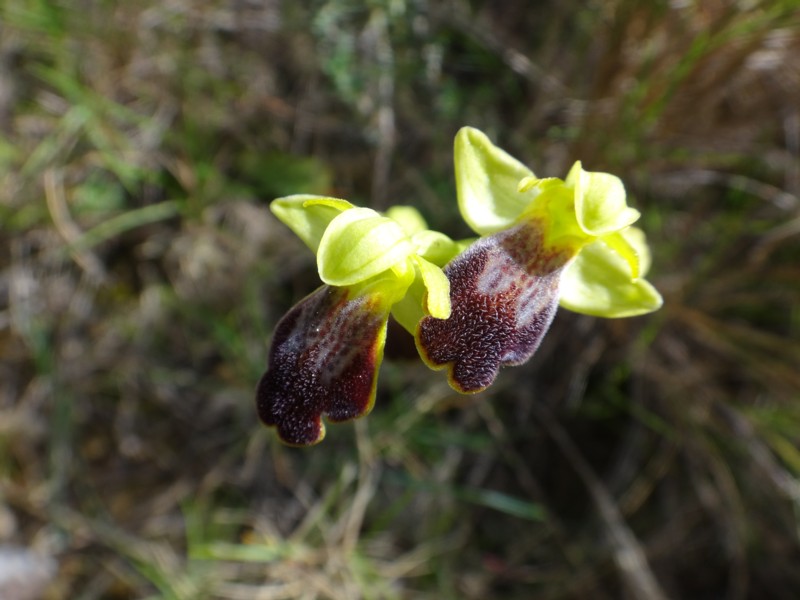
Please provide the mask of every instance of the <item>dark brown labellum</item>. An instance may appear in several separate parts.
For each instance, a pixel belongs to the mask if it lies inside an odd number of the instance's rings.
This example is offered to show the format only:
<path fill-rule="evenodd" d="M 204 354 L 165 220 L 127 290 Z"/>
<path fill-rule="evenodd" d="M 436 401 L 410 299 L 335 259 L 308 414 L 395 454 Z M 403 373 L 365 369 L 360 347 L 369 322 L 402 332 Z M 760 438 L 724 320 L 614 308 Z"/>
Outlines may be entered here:
<path fill-rule="evenodd" d="M 558 305 L 558 286 L 561 273 L 571 258 L 570 252 L 545 249 L 540 227 L 535 221 L 524 223 L 502 232 L 480 239 L 449 263 L 444 270 L 450 282 L 451 316 L 445 320 L 425 317 L 418 326 L 417 341 L 420 354 L 431 368 L 449 368 L 449 382 L 458 392 L 471 393 L 483 390 L 493 382 L 501 366 L 522 364 L 530 358 L 539 346 L 552 321 Z"/>
<path fill-rule="evenodd" d="M 381 360 L 385 338 L 388 310 L 376 299 L 366 295 L 348 299 L 348 289 L 323 286 L 294 306 L 278 324 L 274 332 L 267 371 L 257 385 L 257 412 L 265 425 L 276 426 L 281 439 L 291 445 L 310 445 L 322 441 L 325 431 L 321 418 L 323 414 L 332 422 L 346 421 L 365 415 L 373 406 L 378 364 Z"/>

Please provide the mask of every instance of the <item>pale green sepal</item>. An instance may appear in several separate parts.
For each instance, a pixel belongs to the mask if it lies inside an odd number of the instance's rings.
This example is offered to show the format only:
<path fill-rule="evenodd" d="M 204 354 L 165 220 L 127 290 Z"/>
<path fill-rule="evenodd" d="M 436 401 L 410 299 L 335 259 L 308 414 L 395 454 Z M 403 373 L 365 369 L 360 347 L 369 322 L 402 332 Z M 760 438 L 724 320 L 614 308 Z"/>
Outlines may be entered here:
<path fill-rule="evenodd" d="M 455 173 L 459 208 L 462 216 L 468 225 L 477 233 L 483 235 L 494 233 L 510 226 L 530 202 L 532 198 L 530 194 L 523 194 L 518 191 L 518 184 L 523 178 L 534 176 L 533 172 L 506 152 L 494 145 L 483 132 L 470 127 L 461 128 L 455 138 L 454 151 Z"/>
<path fill-rule="evenodd" d="M 439 319 L 445 319 L 449 318 L 451 313 L 450 294 L 450 288 L 449 281 L 441 269 L 432 263 L 417 255 L 413 255 L 415 260 L 421 274 L 423 282 L 427 292 L 426 301 L 426 308 L 428 313 L 433 317 Z"/>
<path fill-rule="evenodd" d="M 602 241 L 612 250 L 616 252 L 628 263 L 631 277 L 635 279 L 641 276 L 641 268 L 639 256 L 637 249 L 628 240 L 627 236 L 622 232 L 617 232 L 601 237 Z"/>
<path fill-rule="evenodd" d="M 415 234 L 427 230 L 427 224 L 423 217 L 417 209 L 411 206 L 394 206 L 388 209 L 384 214 L 398 223 L 406 234 L 410 237 Z"/>
<path fill-rule="evenodd" d="M 304 202 L 304 207 L 317 206 L 327 206 L 343 211 L 356 206 L 346 200 L 329 197 L 317 196 L 308 196 L 308 199 Z"/>
<path fill-rule="evenodd" d="M 580 161 L 577 161 L 570 171 L 566 180 L 566 185 L 575 189 L 575 209 L 578 222 L 583 231 L 592 236 L 602 236 L 619 230 L 630 225 L 638 219 L 640 215 L 639 211 L 627 206 L 624 185 L 618 177 L 607 173 L 583 171 Z"/>
<path fill-rule="evenodd" d="M 404 297 L 392 306 L 391 314 L 400 325 L 413 336 L 416 332 L 417 325 L 426 314 L 422 308 L 426 290 L 421 278 L 417 278 L 408 289 Z"/>
<path fill-rule="evenodd" d="M 416 257 L 414 261 L 418 269 L 420 276 L 416 277 L 407 289 L 404 297 L 392 306 L 391 314 L 402 327 L 412 335 L 416 333 L 417 325 L 422 318 L 429 314 L 438 318 L 447 318 L 450 314 L 449 289 L 449 282 L 440 269 L 429 263 Z M 427 272 L 427 281 L 424 280 Z"/>
<path fill-rule="evenodd" d="M 323 235 L 318 248 L 317 260 L 320 277 L 327 284 L 337 286 L 347 286 L 361 282 L 386 270 L 409 257 L 413 252 L 413 247 L 400 226 L 393 220 L 379 215 L 375 210 L 364 208 L 354 208 L 341 213 L 331 221 Z"/>
<path fill-rule="evenodd" d="M 586 246 L 567 268 L 561 278 L 559 304 L 566 309 L 581 313 L 609 318 L 628 317 L 650 313 L 660 308 L 663 301 L 656 289 L 644 279 L 632 279 L 628 262 L 600 240 Z"/>
<path fill-rule="evenodd" d="M 275 199 L 270 205 L 271 212 L 294 232 L 310 249 L 316 253 L 325 230 L 332 220 L 342 212 L 354 206 L 345 200 L 314 195 L 300 194 Z"/>
<path fill-rule="evenodd" d="M 637 227 L 632 226 L 625 229 L 620 232 L 624 237 L 627 243 L 631 245 L 638 256 L 639 270 L 639 277 L 644 277 L 648 272 L 651 266 L 652 258 L 650 248 L 647 243 L 644 231 Z"/>
<path fill-rule="evenodd" d="M 426 230 L 415 233 L 411 238 L 411 242 L 415 249 L 416 254 L 440 267 L 443 266 L 455 256 L 460 253 L 463 249 L 459 243 L 454 241 L 446 235 L 436 231 Z"/>

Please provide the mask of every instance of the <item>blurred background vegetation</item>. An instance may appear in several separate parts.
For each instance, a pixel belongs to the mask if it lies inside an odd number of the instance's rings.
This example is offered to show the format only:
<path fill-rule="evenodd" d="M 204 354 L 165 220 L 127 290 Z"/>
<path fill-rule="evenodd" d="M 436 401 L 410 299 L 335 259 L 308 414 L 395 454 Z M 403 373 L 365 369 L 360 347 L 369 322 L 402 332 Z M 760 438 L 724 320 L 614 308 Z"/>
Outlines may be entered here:
<path fill-rule="evenodd" d="M 0 21 L 0 595 L 7 599 L 365 599 L 799 598 L 800 588 L 800 12 L 797 0 L 508 0 L 164 0 L 1 0 Z M 373 415 L 354 424 L 331 426 L 322 446 L 301 450 L 282 447 L 255 417 L 253 389 L 265 365 L 270 332 L 284 311 L 318 284 L 313 255 L 268 213 L 268 201 L 285 193 L 325 193 L 378 209 L 397 203 L 416 205 L 432 226 L 458 238 L 470 234 L 456 215 L 451 140 L 462 125 L 477 126 L 541 175 L 563 177 L 573 161 L 622 176 L 655 252 L 651 279 L 665 296 L 665 308 L 649 317 L 608 322 L 562 311 L 536 357 L 524 367 L 504 370 L 493 388 L 476 396 L 459 396 L 416 358 L 408 335 L 392 329 Z"/>

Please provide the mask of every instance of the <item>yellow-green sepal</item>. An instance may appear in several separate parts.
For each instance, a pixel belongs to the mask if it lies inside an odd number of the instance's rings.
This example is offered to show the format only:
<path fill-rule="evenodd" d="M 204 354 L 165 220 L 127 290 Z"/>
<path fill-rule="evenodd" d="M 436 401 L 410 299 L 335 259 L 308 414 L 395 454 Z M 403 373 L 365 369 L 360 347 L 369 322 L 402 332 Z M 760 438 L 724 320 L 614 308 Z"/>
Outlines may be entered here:
<path fill-rule="evenodd" d="M 518 190 L 519 182 L 524 178 L 534 176 L 533 172 L 523 164 L 504 151 L 493 144 L 485 134 L 475 128 L 465 127 L 460 129 L 455 138 L 454 149 L 455 174 L 459 209 L 464 220 L 477 234 L 484 235 L 494 233 L 510 226 L 531 201 L 534 196 L 530 193 L 523 193 Z"/>
<path fill-rule="evenodd" d="M 631 226 L 618 233 L 624 238 L 625 243 L 630 245 L 637 258 L 638 266 L 638 277 L 644 277 L 649 271 L 652 261 L 651 251 L 646 239 L 644 231 L 637 227 Z"/>
<path fill-rule="evenodd" d="M 327 284 L 337 286 L 349 286 L 366 280 L 406 260 L 413 253 L 414 248 L 400 225 L 392 219 L 382 216 L 374 210 L 365 208 L 352 208 L 341 213 L 330 221 L 321 238 L 317 252 L 317 260 L 320 277 Z"/>
<path fill-rule="evenodd" d="M 631 317 L 650 313 L 660 308 L 664 302 L 657 290 L 643 278 L 634 278 L 630 261 L 602 240 L 597 240 L 584 248 L 566 269 L 561 278 L 559 303 L 562 307 L 575 312 L 609 318 Z M 633 227 L 626 231 L 626 239 L 635 250 L 640 234 Z M 649 257 L 640 263 L 640 267 L 649 265 Z"/>
<path fill-rule="evenodd" d="M 292 230 L 310 249 L 316 253 L 325 230 L 333 219 L 343 212 L 354 207 L 349 201 L 328 197 L 304 194 L 299 194 L 276 199 L 270 205 L 270 209 L 274 215 Z"/>
<path fill-rule="evenodd" d="M 425 315 L 423 308 L 424 299 L 426 290 L 421 278 L 417 278 L 407 290 L 405 296 L 399 301 L 392 306 L 391 314 L 398 323 L 409 333 L 413 336 L 420 321 Z"/>
<path fill-rule="evenodd" d="M 640 229 L 628 227 L 625 230 L 616 232 L 602 237 L 602 241 L 612 250 L 626 261 L 630 270 L 631 277 L 634 279 L 644 275 L 640 261 L 640 250 L 629 239 L 633 231 L 637 231 L 643 233 Z M 645 243 L 644 248 L 647 248 Z"/>

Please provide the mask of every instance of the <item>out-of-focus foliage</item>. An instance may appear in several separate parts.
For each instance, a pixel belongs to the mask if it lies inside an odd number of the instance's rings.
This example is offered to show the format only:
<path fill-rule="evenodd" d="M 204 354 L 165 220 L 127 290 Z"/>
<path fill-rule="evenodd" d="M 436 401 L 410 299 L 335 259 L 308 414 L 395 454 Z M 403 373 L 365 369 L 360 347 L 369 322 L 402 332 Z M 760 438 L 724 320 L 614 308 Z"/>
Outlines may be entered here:
<path fill-rule="evenodd" d="M 800 595 L 800 437 L 800 9 L 794 0 L 543 2 L 457 0 L 88 2 L 7 0 L 0 5 L 0 549 L 27 548 L 57 570 L 38 570 L 48 598 L 172 598 L 793 598 Z M 370 421 L 333 428 L 322 450 L 283 449 L 256 421 L 253 395 L 273 326 L 286 309 L 315 286 L 314 258 L 268 213 L 267 202 L 286 193 L 326 194 L 382 210 L 390 204 L 414 204 L 433 227 L 457 239 L 470 235 L 456 213 L 451 139 L 463 124 L 477 127 L 537 172 L 564 177 L 571 163 L 621 176 L 654 251 L 650 278 L 665 297 L 664 309 L 649 317 L 610 322 L 561 312 L 532 363 L 504 374 L 490 391 L 466 398 L 455 395 L 410 352 L 387 355 Z M 395 348 L 411 338 L 401 330 L 389 330 Z"/>

